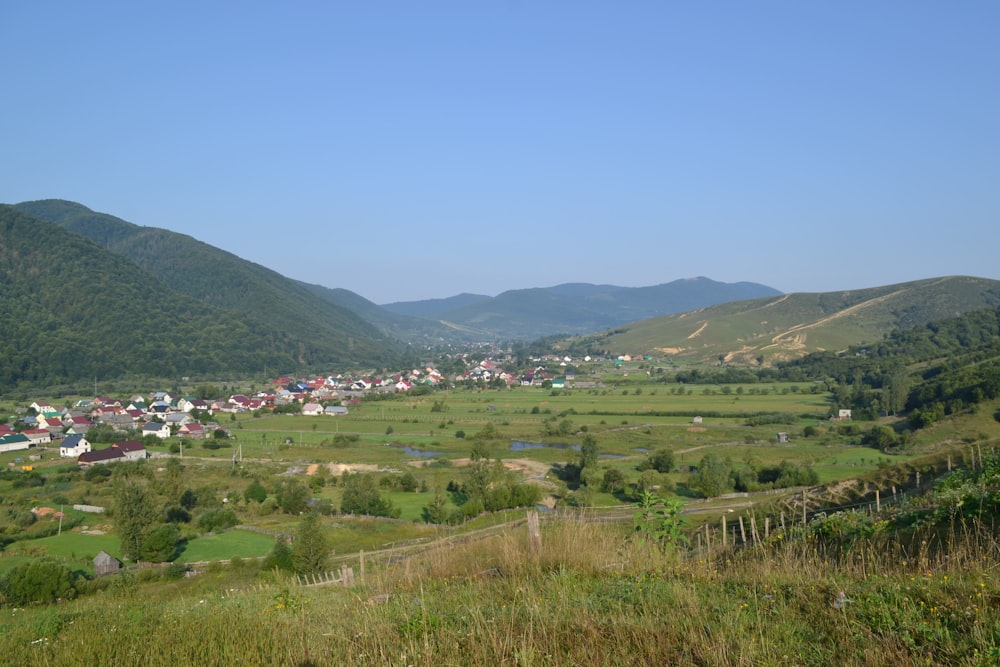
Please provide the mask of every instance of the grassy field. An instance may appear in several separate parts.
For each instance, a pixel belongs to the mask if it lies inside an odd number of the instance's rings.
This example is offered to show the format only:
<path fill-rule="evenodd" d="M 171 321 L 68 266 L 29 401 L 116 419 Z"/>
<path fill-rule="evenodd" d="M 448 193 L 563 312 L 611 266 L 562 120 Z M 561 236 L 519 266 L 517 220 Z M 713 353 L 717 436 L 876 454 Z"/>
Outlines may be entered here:
<path fill-rule="evenodd" d="M 206 561 L 227 560 L 233 558 L 253 558 L 266 556 L 274 546 L 276 538 L 247 530 L 231 529 L 223 532 L 203 536 L 190 540 L 185 546 L 176 562 L 187 563 Z"/>
<path fill-rule="evenodd" d="M 368 402 L 352 408 L 344 417 L 261 416 L 243 415 L 227 423 L 237 437 L 216 450 L 207 446 L 219 442 L 184 442 L 181 478 L 168 482 L 166 459 L 149 460 L 151 480 L 178 495 L 185 487 L 208 493 L 215 504 L 226 498 L 244 523 L 289 533 L 297 519 L 273 509 L 265 512 L 242 499 L 253 478 L 263 481 L 270 495 L 283 478 L 313 483 L 310 465 L 341 464 L 376 470 L 381 475 L 412 473 L 427 491 L 414 493 L 381 489 L 401 512 L 401 521 L 373 523 L 360 528 L 350 520 L 335 531 L 338 551 L 418 538 L 435 531 L 419 523 L 435 489 L 463 479 L 461 460 L 468 457 L 478 433 L 489 426 L 495 432 L 483 443 L 492 456 L 520 469 L 533 470 L 530 478 L 561 500 L 569 492 L 552 469 L 576 458 L 575 448 L 587 437 L 594 438 L 600 451 L 599 468 L 619 470 L 628 482 L 635 482 L 648 453 L 663 448 L 673 451 L 677 466 L 697 466 L 707 453 L 729 458 L 737 468 L 748 464 L 775 466 L 784 461 L 811 465 L 824 483 L 876 473 L 880 467 L 899 465 L 943 446 L 991 437 L 998 430 L 990 406 L 962 420 L 945 420 L 922 433 L 907 454 L 890 456 L 856 444 L 823 418 L 830 406 L 830 396 L 813 392 L 812 385 L 683 386 L 656 384 L 637 373 L 605 377 L 606 388 L 562 390 L 527 388 L 493 391 L 462 390 Z M 82 502 L 112 507 L 112 484 L 55 472 L 68 466 L 49 448 L 33 466 L 48 480 L 41 489 L 0 479 L 0 494 L 12 508 Z M 183 529 L 189 540 L 181 560 L 191 561 L 256 556 L 264 554 L 274 542 L 232 532 L 205 538 L 192 525 Z M 70 531 L 59 538 L 15 542 L 7 551 L 29 548 L 81 562 L 103 548 L 113 554 L 117 548 L 111 533 L 102 541 Z M 688 488 L 689 474 L 677 471 L 665 476 L 675 490 L 661 493 L 688 503 L 696 496 Z M 331 472 L 325 484 L 313 485 L 314 495 L 339 506 L 342 491 Z M 596 491 L 587 498 L 596 507 L 620 506 L 629 499 Z M 747 416 L 762 413 L 787 415 L 779 423 L 748 427 Z M 0 454 L 0 464 L 11 464 L 25 453 Z M 112 530 L 113 519 L 86 518 L 107 530 Z M 150 449 L 158 456 L 169 456 L 169 442 Z M 789 432 L 790 443 L 777 443 L 777 431 Z M 41 530 L 50 525 L 40 521 L 26 531 Z M 816 430 L 810 438 L 802 435 L 807 425 Z M 16 514 L 6 517 L 8 531 Z M 531 443 L 515 450 L 515 442 Z M 209 507 L 196 507 L 195 516 Z"/>

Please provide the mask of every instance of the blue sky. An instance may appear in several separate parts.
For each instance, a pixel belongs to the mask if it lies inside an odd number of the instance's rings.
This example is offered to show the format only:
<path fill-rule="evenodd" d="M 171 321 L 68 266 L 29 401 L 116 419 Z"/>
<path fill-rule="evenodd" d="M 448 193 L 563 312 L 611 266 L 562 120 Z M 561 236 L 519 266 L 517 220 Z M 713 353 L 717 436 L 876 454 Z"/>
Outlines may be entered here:
<path fill-rule="evenodd" d="M 1000 2 L 644 2 L 383 2 L 365 2 L 4 3 L 0 8 L 3 156 L 0 166 L 0 203 L 62 197 L 139 224 L 185 233 L 299 280 L 349 289 L 378 303 L 580 282 L 641 286 L 701 275 L 721 281 L 756 281 L 787 292 L 844 290 L 954 274 L 1000 278 Z"/>

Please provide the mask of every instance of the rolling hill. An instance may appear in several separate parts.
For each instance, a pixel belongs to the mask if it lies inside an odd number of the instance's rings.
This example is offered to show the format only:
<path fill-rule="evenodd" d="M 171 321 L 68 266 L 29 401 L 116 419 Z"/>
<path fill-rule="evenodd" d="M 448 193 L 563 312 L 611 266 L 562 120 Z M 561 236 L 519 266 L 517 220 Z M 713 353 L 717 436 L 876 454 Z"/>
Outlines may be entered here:
<path fill-rule="evenodd" d="M 768 365 L 823 350 L 842 350 L 849 346 L 881 340 L 890 331 L 912 327 L 1000 304 L 1000 281 L 971 277 L 951 276 L 859 290 L 823 293 L 800 293 L 728 303 L 636 322 L 602 333 L 565 342 L 567 347 L 617 354 L 647 353 L 685 361 L 759 365 Z"/>
<path fill-rule="evenodd" d="M 302 284 L 263 267 L 185 235 L 158 228 L 143 227 L 103 213 L 97 213 L 80 204 L 61 200 L 42 200 L 14 205 L 17 210 L 39 219 L 48 221 L 91 240 L 105 250 L 133 261 L 167 287 L 196 299 L 207 307 L 224 308 L 267 329 L 278 330 L 289 340 L 297 340 L 298 353 L 293 356 L 300 365 L 324 364 L 378 366 L 394 366 L 399 352 L 397 343 L 350 309 L 329 300 L 319 300 Z"/>

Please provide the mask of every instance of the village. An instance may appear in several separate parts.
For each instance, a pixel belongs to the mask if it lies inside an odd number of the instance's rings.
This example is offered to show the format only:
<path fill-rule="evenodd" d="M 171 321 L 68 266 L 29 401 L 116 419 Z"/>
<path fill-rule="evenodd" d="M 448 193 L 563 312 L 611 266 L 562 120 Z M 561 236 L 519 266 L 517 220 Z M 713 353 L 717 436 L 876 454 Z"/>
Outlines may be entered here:
<path fill-rule="evenodd" d="M 382 376 L 345 374 L 319 375 L 296 379 L 289 376 L 277 377 L 270 387 L 258 391 L 212 399 L 166 391 L 154 391 L 146 395 L 134 394 L 126 399 L 103 396 L 81 399 L 61 407 L 41 398 L 15 410 L 16 414 L 0 425 L 0 453 L 58 448 L 60 458 L 74 459 L 82 466 L 148 458 L 146 445 L 171 438 L 194 440 L 232 437 L 231 432 L 218 421 L 220 415 L 267 412 L 278 410 L 308 416 L 342 416 L 367 396 L 410 392 L 417 388 L 424 390 L 473 383 L 495 387 L 528 386 L 549 386 L 559 389 L 575 379 L 573 373 L 563 372 L 561 376 L 547 370 L 548 364 L 566 366 L 573 360 L 569 357 L 552 355 L 536 359 L 532 368 L 518 373 L 504 369 L 498 360 L 488 359 L 469 364 L 466 369 L 447 378 L 432 365 Z M 96 449 L 86 435 L 95 427 L 108 428 L 129 438 L 112 444 L 104 449 Z M 34 454 L 7 464 L 28 469 L 41 456 Z M 577 383 L 577 386 L 589 386 L 594 383 Z"/>

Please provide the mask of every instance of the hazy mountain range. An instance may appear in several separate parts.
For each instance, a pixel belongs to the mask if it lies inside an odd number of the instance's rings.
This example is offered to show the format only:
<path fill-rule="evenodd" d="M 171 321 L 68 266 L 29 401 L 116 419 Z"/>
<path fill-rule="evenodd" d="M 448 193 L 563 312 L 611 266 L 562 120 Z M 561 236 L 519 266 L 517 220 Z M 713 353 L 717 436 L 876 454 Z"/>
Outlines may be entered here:
<path fill-rule="evenodd" d="M 722 283 L 701 277 L 636 288 L 578 283 L 510 291 L 492 297 L 465 293 L 446 298 L 378 305 L 351 291 L 300 282 L 183 234 L 137 225 L 64 200 L 45 200 L 0 207 L 0 391 L 13 384 L 127 374 L 166 376 L 299 370 L 344 367 L 391 367 L 424 346 L 475 341 L 527 340 L 562 334 L 575 337 L 567 345 L 585 345 L 611 353 L 649 353 L 695 359 L 723 358 L 735 363 L 760 363 L 879 338 L 894 328 L 923 323 L 1000 303 L 1000 285 L 995 281 L 973 278 L 943 278 L 849 292 L 786 295 L 756 283 Z"/>

